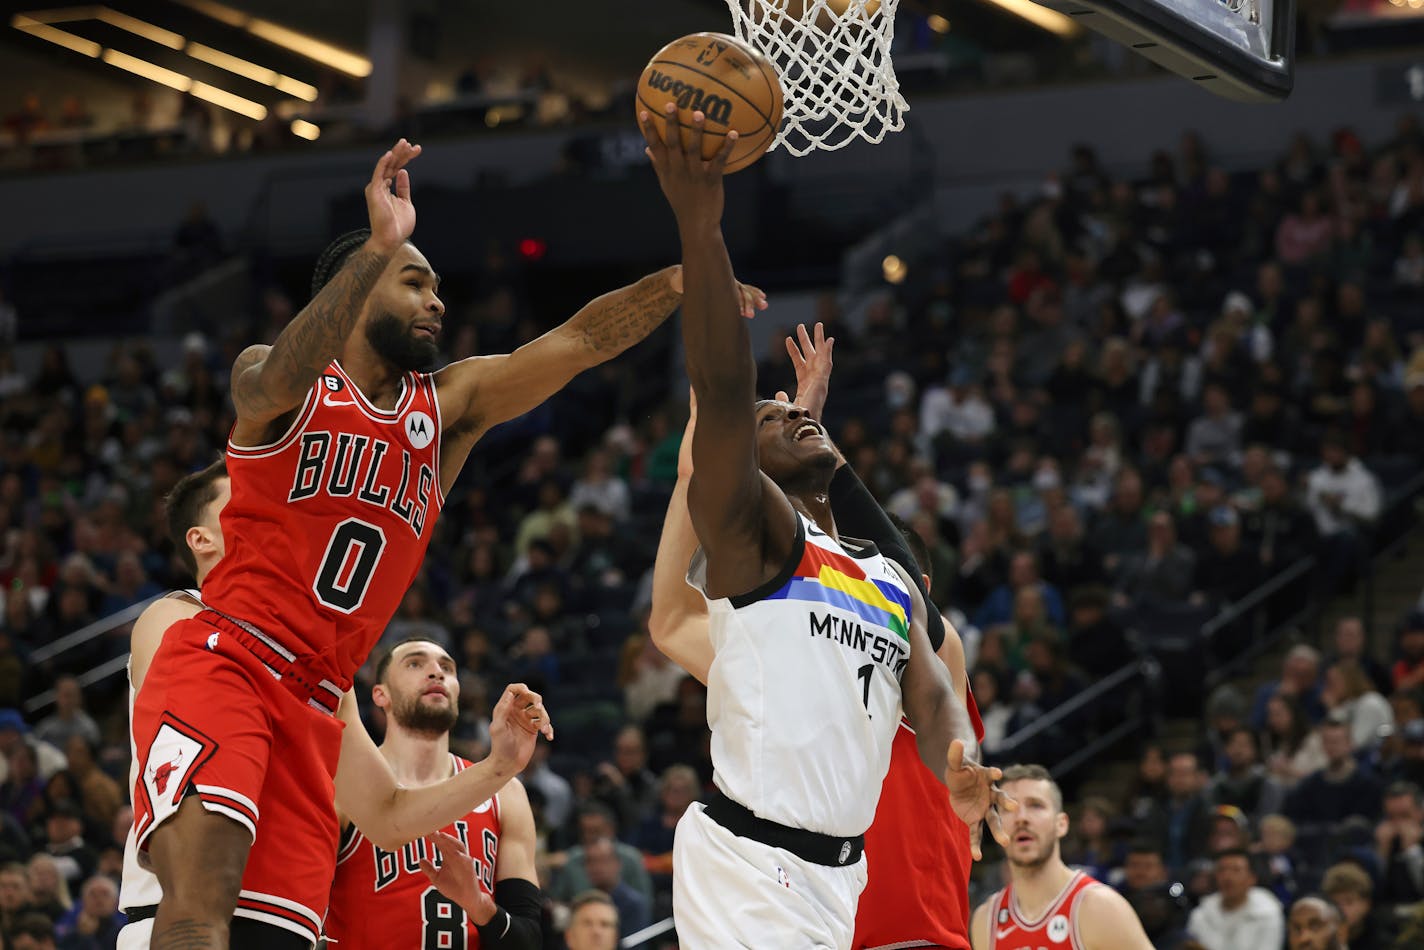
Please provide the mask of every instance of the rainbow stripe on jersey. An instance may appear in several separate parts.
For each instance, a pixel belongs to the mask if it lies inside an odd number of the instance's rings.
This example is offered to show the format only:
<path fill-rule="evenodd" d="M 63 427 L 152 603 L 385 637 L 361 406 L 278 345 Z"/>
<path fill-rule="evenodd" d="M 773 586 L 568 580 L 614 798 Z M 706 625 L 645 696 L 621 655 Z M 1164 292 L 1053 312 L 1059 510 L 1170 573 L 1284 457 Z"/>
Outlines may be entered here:
<path fill-rule="evenodd" d="M 869 578 L 854 558 L 816 545 L 808 539 L 804 545 L 802 558 L 791 578 L 778 590 L 766 596 L 763 600 L 784 600 L 829 605 L 852 612 L 865 621 L 885 627 L 909 643 L 910 600 L 907 592 L 888 582 Z"/>

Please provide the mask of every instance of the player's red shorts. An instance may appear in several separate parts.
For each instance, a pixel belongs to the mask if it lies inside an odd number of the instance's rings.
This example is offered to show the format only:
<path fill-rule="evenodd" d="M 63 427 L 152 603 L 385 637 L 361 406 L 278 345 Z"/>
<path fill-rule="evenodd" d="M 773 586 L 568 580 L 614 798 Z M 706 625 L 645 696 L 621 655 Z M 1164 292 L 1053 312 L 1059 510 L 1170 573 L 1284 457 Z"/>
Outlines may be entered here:
<path fill-rule="evenodd" d="M 196 795 L 207 810 L 243 824 L 254 835 L 235 915 L 284 928 L 316 942 L 328 902 L 339 838 L 333 779 L 338 761 L 343 725 L 324 704 L 334 686 L 323 683 L 319 702 L 292 685 L 303 667 L 289 654 L 281 656 L 232 623 L 207 611 L 168 629 L 133 707 L 133 732 L 141 770 L 133 797 L 135 830 L 139 849 L 146 850 L 152 831 L 175 812 L 185 795 Z M 286 683 L 276 675 L 287 671 Z"/>

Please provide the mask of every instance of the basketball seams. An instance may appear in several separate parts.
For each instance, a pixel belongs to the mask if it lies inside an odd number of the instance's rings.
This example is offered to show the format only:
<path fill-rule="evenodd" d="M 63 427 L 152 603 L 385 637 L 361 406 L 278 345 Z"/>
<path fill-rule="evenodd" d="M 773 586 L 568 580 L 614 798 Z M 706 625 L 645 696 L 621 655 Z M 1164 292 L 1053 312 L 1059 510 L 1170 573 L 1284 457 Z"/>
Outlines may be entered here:
<path fill-rule="evenodd" d="M 715 75 L 684 63 L 671 60 L 654 59 L 647 65 L 651 67 L 657 65 L 673 66 L 695 74 L 715 83 L 720 87 L 743 101 L 761 118 L 766 126 L 774 126 L 772 120 L 760 107 L 746 96 L 734 88 L 728 85 L 720 78 Z M 765 80 L 765 72 L 758 67 L 758 72 L 762 74 Z"/>

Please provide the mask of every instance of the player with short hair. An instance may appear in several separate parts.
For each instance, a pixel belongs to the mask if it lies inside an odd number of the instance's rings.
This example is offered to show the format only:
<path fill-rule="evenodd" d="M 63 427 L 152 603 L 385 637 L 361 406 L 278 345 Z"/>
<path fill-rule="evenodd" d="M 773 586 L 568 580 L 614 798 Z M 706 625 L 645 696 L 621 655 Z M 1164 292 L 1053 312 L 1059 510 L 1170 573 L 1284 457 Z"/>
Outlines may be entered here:
<path fill-rule="evenodd" d="M 908 575 L 873 547 L 840 535 L 826 498 L 837 457 L 822 428 L 802 407 L 779 401 L 755 402 L 755 366 L 722 233 L 722 171 L 736 135 L 730 133 L 714 160 L 701 159 L 704 116 L 696 111 L 685 143 L 672 107 L 660 132 L 646 111 L 640 116 L 652 163 L 677 220 L 683 252 L 683 325 L 687 367 L 698 406 L 687 506 L 701 547 L 688 576 L 707 598 L 714 655 L 707 678 L 714 778 L 723 796 L 706 806 L 691 805 L 678 824 L 674 849 L 674 908 L 680 941 L 685 947 L 762 946 L 850 946 L 858 897 L 865 884 L 863 836 L 873 817 L 903 705 L 917 725 L 921 757 L 949 788 L 957 811 L 969 822 L 982 821 L 995 800 L 994 771 L 965 760 L 962 736 L 973 729 L 927 639 L 925 602 Z"/>
<path fill-rule="evenodd" d="M 225 462 L 221 460 L 179 480 L 165 500 L 169 535 L 181 559 L 191 569 L 199 589 L 176 591 L 151 603 L 134 623 L 129 661 L 130 701 L 142 684 L 149 664 L 163 637 L 174 623 L 195 616 L 202 608 L 200 586 L 224 554 L 224 542 L 220 514 L 231 495 Z M 154 917 L 163 893 L 157 877 L 139 864 L 134 832 L 131 827 L 126 844 L 119 905 L 130 920 L 118 936 L 118 950 L 142 950 L 149 946 Z M 341 760 L 336 781 L 338 808 L 353 794 L 388 799 L 401 795 L 395 776 L 384 761 L 357 754 Z M 232 923 L 233 942 L 277 947 L 294 938 L 286 929 L 239 914 Z M 517 802 L 511 806 L 516 813 L 513 823 L 515 843 L 505 870 L 517 867 L 520 835 L 524 829 Z M 468 801 L 459 788 L 447 782 L 444 788 L 456 807 Z M 348 727 L 365 731 L 353 705 Z"/>
<path fill-rule="evenodd" d="M 1126 898 L 1081 871 L 1072 870 L 1062 861 L 1060 847 L 1069 826 L 1060 788 L 1045 768 L 1039 765 L 1016 765 L 1003 769 L 1002 789 L 1019 803 L 1009 824 L 1010 842 L 1004 847 L 1011 882 L 980 905 L 974 914 L 971 931 L 974 950 L 1038 950 L 1043 947 L 1071 947 L 1075 950 L 1151 950 L 1151 944 Z"/>
<path fill-rule="evenodd" d="M 354 677 L 418 570 L 444 499 L 473 446 L 490 428 L 536 407 L 580 372 L 622 352 L 662 322 L 676 306 L 678 271 L 672 267 L 591 302 L 564 324 L 509 354 L 468 358 L 431 373 L 445 307 L 438 296 L 439 276 L 410 240 L 416 222 L 407 166 L 421 151 L 403 139 L 377 163 L 365 192 L 370 229 L 336 242 L 319 261 L 311 301 L 269 346 L 249 346 L 233 364 L 231 393 L 238 417 L 226 449 L 233 495 L 222 516 L 228 551 L 204 583 L 204 610 L 164 636 L 135 704 L 134 726 L 140 769 L 134 797 L 137 845 L 149 854 L 164 888 L 154 927 L 154 943 L 177 939 L 190 948 L 227 946 L 233 912 L 289 929 L 304 946 L 316 941 L 333 874 L 339 827 L 332 802 L 337 759 L 360 755 L 390 773 L 365 730 L 341 728 L 356 718 L 347 696 Z M 390 850 L 452 821 L 497 792 L 527 762 L 539 733 L 552 734 L 540 696 L 518 684 L 505 691 L 495 708 L 490 756 L 447 780 L 466 794 L 458 805 L 438 786 L 392 790 L 385 798 L 352 788 L 342 802 L 369 838 Z"/>
<path fill-rule="evenodd" d="M 890 762 L 872 824 L 866 833 L 867 883 L 857 906 L 853 947 L 969 947 L 969 879 L 974 847 L 970 828 L 950 809 L 941 781 L 921 762 L 912 725 L 902 718 L 893 742 Z M 706 601 L 685 580 L 685 569 L 698 545 L 686 508 L 687 483 L 692 473 L 691 450 L 695 405 L 679 455 L 679 472 L 655 560 L 653 602 L 648 629 L 661 650 L 704 681 L 713 658 Z M 838 452 L 839 464 L 828 492 L 833 513 L 841 530 L 867 538 L 913 577 L 922 577 L 921 596 L 926 596 L 930 586 L 928 550 L 919 536 L 888 515 Z M 786 341 L 797 375 L 796 405 L 803 405 L 818 419 L 828 393 L 834 343 L 819 322 L 811 333 L 803 325 Z M 962 645 L 955 630 L 938 616 L 938 610 L 926 599 L 929 638 L 950 676 L 958 697 L 967 704 L 974 731 L 960 738 L 976 745 L 983 732 L 968 684 Z"/>
<path fill-rule="evenodd" d="M 345 820 L 325 929 L 329 942 L 345 950 L 381 950 L 388 947 L 438 947 L 444 950 L 536 950 L 541 944 L 541 904 L 535 869 L 535 824 L 526 793 L 518 779 L 511 779 L 497 794 L 439 832 L 392 851 L 381 849 Z M 449 751 L 449 732 L 458 720 L 459 681 L 454 661 L 440 645 L 418 637 L 396 643 L 379 661 L 371 700 L 386 713 L 386 734 L 379 749 L 404 787 L 428 786 L 446 779 L 473 764 Z"/>

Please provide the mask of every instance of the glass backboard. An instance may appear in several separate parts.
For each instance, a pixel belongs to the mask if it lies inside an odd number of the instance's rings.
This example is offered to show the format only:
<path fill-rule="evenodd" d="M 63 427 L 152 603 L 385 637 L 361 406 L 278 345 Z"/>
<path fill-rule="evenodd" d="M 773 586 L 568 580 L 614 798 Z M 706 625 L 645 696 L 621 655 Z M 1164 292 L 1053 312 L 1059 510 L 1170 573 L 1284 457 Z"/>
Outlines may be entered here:
<path fill-rule="evenodd" d="M 1278 101 L 1288 96 L 1293 84 L 1295 0 L 1037 0 L 1043 5 L 1067 14 L 1085 26 L 1127 46 L 1160 65 L 1190 79 L 1220 96 L 1243 101 Z"/>

